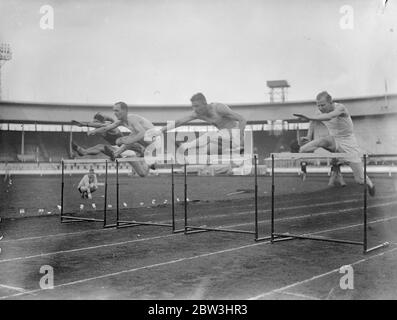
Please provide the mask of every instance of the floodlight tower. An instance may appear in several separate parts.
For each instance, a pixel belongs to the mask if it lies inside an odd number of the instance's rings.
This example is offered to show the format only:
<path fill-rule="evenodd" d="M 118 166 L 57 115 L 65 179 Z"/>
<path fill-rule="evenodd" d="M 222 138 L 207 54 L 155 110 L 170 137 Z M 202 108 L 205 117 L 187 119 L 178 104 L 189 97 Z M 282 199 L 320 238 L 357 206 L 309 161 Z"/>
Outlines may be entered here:
<path fill-rule="evenodd" d="M 272 81 L 267 81 L 267 87 L 270 89 L 269 94 L 270 98 L 270 102 L 285 102 L 287 97 L 287 91 L 290 86 L 286 80 L 276 80 Z"/>
<path fill-rule="evenodd" d="M 9 44 L 1 43 L 0 46 L 0 101 L 2 98 L 2 82 L 1 84 L 2 75 L 1 73 L 2 67 L 5 63 L 6 61 L 11 60 L 12 56 L 11 50 Z"/>

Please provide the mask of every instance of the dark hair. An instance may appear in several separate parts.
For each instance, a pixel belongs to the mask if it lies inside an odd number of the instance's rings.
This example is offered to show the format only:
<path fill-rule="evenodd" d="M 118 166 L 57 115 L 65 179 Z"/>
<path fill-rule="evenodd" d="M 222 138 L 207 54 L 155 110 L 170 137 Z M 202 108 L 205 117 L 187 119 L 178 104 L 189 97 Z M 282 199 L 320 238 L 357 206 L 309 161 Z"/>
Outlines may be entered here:
<path fill-rule="evenodd" d="M 327 101 L 328 102 L 332 102 L 332 97 L 327 91 L 323 91 L 319 93 L 316 98 L 317 101 L 321 99 L 323 97 L 325 97 Z"/>
<path fill-rule="evenodd" d="M 100 122 L 104 122 L 105 120 L 104 116 L 99 112 L 94 115 L 94 119 Z"/>
<path fill-rule="evenodd" d="M 192 101 L 190 102 L 196 101 L 207 102 L 205 96 L 201 93 L 197 93 L 193 95 L 190 100 Z"/>
<path fill-rule="evenodd" d="M 121 102 L 116 102 L 115 105 L 120 105 L 121 109 L 127 111 L 128 111 L 128 105 L 124 102 L 123 102 L 119 101 Z"/>

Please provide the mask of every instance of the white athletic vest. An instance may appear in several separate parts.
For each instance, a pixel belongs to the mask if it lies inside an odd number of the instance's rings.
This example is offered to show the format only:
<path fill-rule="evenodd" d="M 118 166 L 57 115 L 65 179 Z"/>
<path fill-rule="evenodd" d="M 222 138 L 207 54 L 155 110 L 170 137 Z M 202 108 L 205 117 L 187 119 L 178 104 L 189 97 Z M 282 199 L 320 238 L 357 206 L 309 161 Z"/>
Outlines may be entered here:
<path fill-rule="evenodd" d="M 354 133 L 353 123 L 349 113 L 348 112 L 346 107 L 345 107 L 347 114 L 342 115 L 344 116 L 339 116 L 328 121 L 324 121 L 323 123 L 325 124 L 328 129 L 331 136 L 338 137 L 345 137 L 353 135 Z M 341 104 L 335 103 L 335 105 L 339 105 Z"/>

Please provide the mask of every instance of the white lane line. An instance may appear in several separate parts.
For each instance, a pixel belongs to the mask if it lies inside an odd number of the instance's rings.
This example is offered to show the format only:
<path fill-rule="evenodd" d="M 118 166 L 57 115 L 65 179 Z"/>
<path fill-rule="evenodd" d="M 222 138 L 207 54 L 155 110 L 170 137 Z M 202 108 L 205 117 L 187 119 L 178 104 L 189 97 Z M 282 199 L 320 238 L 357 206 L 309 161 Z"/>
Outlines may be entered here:
<path fill-rule="evenodd" d="M 316 208 L 316 207 L 327 206 L 343 203 L 347 203 L 362 202 L 362 199 L 358 199 L 356 200 L 347 200 L 334 202 L 330 202 L 319 204 L 306 205 L 302 205 L 290 207 L 286 207 L 276 208 L 277 212 L 275 213 L 277 214 L 281 213 L 278 211 L 283 211 L 299 209 Z M 352 208 L 333 210 L 335 211 L 327 211 L 323 212 L 289 217 L 276 219 L 276 221 L 285 221 L 310 217 L 314 217 L 323 215 L 343 213 L 356 210 L 361 209 L 361 207 L 350 207 Z M 249 211 L 234 212 L 225 214 L 199 216 L 188 218 L 189 221 L 200 220 L 211 218 L 220 218 L 227 217 L 236 216 L 255 213 L 254 209 Z M 395 201 L 387 202 L 379 204 L 368 205 L 367 207 L 368 209 L 373 208 L 387 206 L 394 204 L 397 204 L 397 200 Z M 264 210 L 258 210 L 258 213 L 268 213 L 272 211 L 269 208 Z M 228 226 L 241 226 L 253 224 L 255 222 L 251 222 Z M 161 220 L 163 221 L 158 221 L 158 223 L 169 223 L 169 220 Z M 261 223 L 265 223 L 270 221 L 270 219 L 258 221 Z M 175 222 L 183 222 L 185 219 L 176 219 Z M 395 198 L 395 196 L 386 196 L 383 198 Z M 130 221 L 133 222 L 133 220 Z"/>
<path fill-rule="evenodd" d="M 83 279 L 54 286 L 54 289 L 57 288 L 69 286 L 95 280 L 102 279 L 119 275 L 138 271 L 148 269 L 150 269 L 162 266 L 169 265 L 181 262 L 193 260 L 225 253 L 232 252 L 271 243 L 270 241 L 265 241 L 256 243 L 243 246 L 226 249 L 222 250 L 189 257 L 185 257 L 177 259 L 150 265 L 135 268 L 112 273 L 90 278 Z M 5 296 L 0 297 L 0 300 L 23 295 L 28 294 L 32 294 L 40 292 L 47 289 L 38 289 L 34 290 L 28 291 L 21 293 Z M 324 230 L 310 234 L 315 234 L 338 230 L 338 228 L 333 229 Z M 396 217 L 389 219 L 383 219 L 372 222 L 368 222 L 370 224 L 397 218 Z M 347 226 L 352 227 L 361 226 L 361 224 L 357 225 Z M 294 286 L 292 285 L 283 288 L 287 289 Z M 270 294 L 277 291 L 273 290 L 267 294 Z M 369 259 L 363 259 L 358 261 L 365 261 Z M 281 289 L 275 289 L 280 291 Z M 396 248 L 392 250 L 397 250 Z"/>
<path fill-rule="evenodd" d="M 283 293 L 284 291 L 300 285 L 305 284 L 323 277 L 330 275 L 334 273 L 339 272 L 340 268 L 337 268 L 322 274 L 317 275 L 307 279 L 297 282 L 291 284 L 280 288 L 269 291 L 253 297 L 252 297 L 247 300 L 257 300 L 265 297 L 272 294 L 277 293 Z M 351 266 L 359 264 L 382 256 L 389 253 L 393 252 L 397 250 L 397 248 L 392 248 L 392 249 L 385 251 L 375 255 L 370 256 L 370 257 L 358 260 L 352 263 L 345 265 L 351 265 Z"/>
<path fill-rule="evenodd" d="M 109 229 L 105 229 L 89 230 L 81 231 L 66 233 L 54 234 L 50 235 L 38 236 L 22 238 L 6 240 L 2 241 L 2 243 L 7 243 L 23 241 L 28 241 L 45 239 L 49 238 L 62 237 L 78 235 L 96 233 L 100 233 L 104 231 L 111 231 L 116 229 L 110 227 Z M 247 214 L 254 213 L 254 211 L 246 211 L 242 212 L 237 212 L 226 214 L 203 216 L 195 218 L 194 217 L 188 220 L 202 219 L 209 218 L 218 218 L 234 216 Z M 289 209 L 293 210 L 293 208 L 298 209 L 302 207 L 300 206 L 296 207 L 289 207 L 283 209 Z M 165 223 L 169 222 L 169 220 L 164 220 L 157 223 Z M 264 212 L 268 212 L 270 210 L 259 210 L 260 213 Z M 176 222 L 184 221 L 184 219 L 175 219 Z M 353 203 L 357 200 L 352 200 Z M 330 204 L 337 204 L 335 203 L 327 203 Z"/>
<path fill-rule="evenodd" d="M 332 229 L 322 230 L 310 233 L 301 234 L 304 236 L 309 235 L 319 234 L 327 232 L 337 231 L 351 228 L 358 227 L 363 227 L 363 223 L 359 223 L 359 224 L 352 225 L 340 227 Z M 384 222 L 397 219 L 397 216 L 393 217 L 392 217 L 375 220 L 368 222 L 368 224 L 370 224 Z M 396 243 L 391 243 L 394 244 Z"/>
<path fill-rule="evenodd" d="M 110 228 L 109 229 L 105 229 L 89 230 L 73 232 L 48 235 L 28 237 L 24 238 L 20 238 L 7 240 L 3 240 L 2 243 L 38 240 L 50 238 L 71 236 L 83 234 L 100 233 L 104 231 L 113 231 L 116 229 Z M 350 199 L 348 200 L 339 201 L 331 202 L 326 202 L 308 205 L 303 205 L 277 208 L 278 211 L 284 210 L 293 210 L 297 209 L 318 207 L 331 205 L 343 203 L 348 203 L 359 202 L 363 199 Z M 252 209 L 251 211 L 232 212 L 227 214 L 209 215 L 197 217 L 190 218 L 189 220 L 201 219 L 210 218 L 218 218 L 234 216 L 255 213 Z M 382 199 L 395 198 L 395 196 L 384 196 L 380 197 L 377 197 L 377 199 Z M 265 213 L 270 212 L 270 209 L 263 210 L 258 210 L 259 213 Z M 168 223 L 170 220 L 162 220 L 164 221 L 159 221 L 159 223 Z M 174 221 L 179 222 L 185 220 L 183 219 L 177 219 Z M 223 207 L 223 209 L 227 209 L 229 207 Z"/>
<path fill-rule="evenodd" d="M 248 203 L 249 204 L 237 205 L 226 206 L 220 207 L 225 210 L 228 209 L 245 208 L 250 207 L 254 207 L 254 204 Z M 341 200 L 338 203 L 346 201 L 360 201 L 361 198 L 355 198 L 353 197 L 362 195 L 362 193 L 353 193 L 348 196 L 343 198 L 348 198 L 348 200 Z M 308 198 L 302 197 L 298 200 L 295 200 L 283 201 L 284 205 L 292 202 L 294 203 L 299 201 L 300 202 L 304 202 L 309 200 L 313 200 L 313 198 Z M 210 203 L 210 205 L 214 208 L 207 208 L 204 210 L 209 211 L 217 211 L 220 209 L 215 205 L 217 204 Z M 389 198 L 396 197 L 396 195 L 390 195 L 388 196 L 380 196 L 375 199 L 378 199 Z M 329 197 L 318 197 L 314 199 L 320 201 L 329 200 Z M 154 217 L 158 216 L 158 213 L 153 213 L 149 214 L 145 214 L 146 217 Z M 249 198 L 242 199 L 236 198 L 238 199 L 228 199 L 226 200 L 231 201 L 235 200 L 237 201 L 241 200 L 245 201 L 251 199 Z M 220 217 L 224 215 L 210 215 L 204 217 L 216 217 Z M 326 202 L 322 202 L 317 204 L 321 207 L 321 204 L 326 204 Z M 342 195 L 341 198 L 342 199 Z"/>
<path fill-rule="evenodd" d="M 293 220 L 297 220 L 301 219 L 317 217 L 325 215 L 336 214 L 345 214 L 349 212 L 353 212 L 362 209 L 362 207 L 349 207 L 351 208 L 339 209 L 341 210 L 327 211 L 310 214 L 296 216 L 292 216 L 283 218 L 279 218 L 275 219 L 275 222 L 283 222 Z M 393 202 L 388 202 L 377 205 L 373 205 L 367 206 L 367 209 L 371 209 L 381 207 L 386 207 L 392 205 L 397 204 L 397 201 L 391 201 Z M 253 225 L 253 221 L 248 223 L 242 223 L 233 225 L 219 226 L 219 228 L 233 227 L 240 226 Z M 268 223 L 272 221 L 269 219 L 265 219 L 267 220 L 262 220 L 258 222 L 260 223 Z"/>
<path fill-rule="evenodd" d="M 4 243 L 23 241 L 41 240 L 42 239 L 61 237 L 72 236 L 82 234 L 99 233 L 105 231 L 114 231 L 114 228 L 110 228 L 108 229 L 87 230 L 74 232 L 60 233 L 40 236 L 36 236 L 6 240 L 1 241 Z M 294 206 L 288 207 L 277 208 L 277 210 L 293 210 L 298 209 L 318 207 L 331 205 L 343 203 L 348 203 L 359 202 L 363 199 L 350 199 L 346 200 L 329 202 L 323 202 L 314 204 Z M 191 218 L 191 220 L 199 219 L 214 218 L 220 218 L 241 215 L 255 213 L 252 210 L 248 211 L 233 212 L 227 214 L 209 215 Z M 378 197 L 375 199 L 384 199 L 395 198 L 395 194 L 394 196 L 384 196 Z M 259 210 L 258 213 L 265 213 L 271 211 L 268 209 L 263 210 Z M 243 207 L 241 206 L 236 206 L 232 207 L 222 207 L 222 209 L 232 208 Z M 162 220 L 164 221 L 159 221 L 159 223 L 166 223 L 170 220 Z M 179 222 L 185 219 L 176 219 L 175 221 Z"/>
<path fill-rule="evenodd" d="M 51 252 L 28 256 L 22 257 L 18 257 L 0 260 L 0 263 L 17 261 L 49 256 L 53 255 L 69 253 L 91 250 L 108 247 L 128 244 L 130 243 L 148 241 L 171 237 L 177 236 L 183 233 L 179 233 L 177 234 L 171 234 L 147 238 L 138 239 L 94 246 Z M 316 214 L 310 214 L 301 216 L 297 216 L 275 219 L 276 222 L 281 222 L 293 220 L 297 220 L 306 218 L 332 214 L 342 214 L 351 211 L 355 211 L 362 208 L 358 207 L 354 207 L 346 209 L 334 211 L 321 212 Z M 221 226 L 218 226 L 218 228 L 230 228 L 242 226 L 251 225 L 252 221 L 248 223 L 244 223 Z M 382 207 L 387 206 L 393 204 L 397 204 L 397 200 L 393 202 L 385 203 L 378 205 L 368 206 L 368 208 L 378 207 Z M 259 221 L 260 224 L 272 222 L 268 219 L 266 220 Z M 344 229 L 345 228 L 349 228 L 349 226 L 335 229 L 336 230 Z M 353 226 L 359 226 L 363 224 L 358 224 Z M 310 234 L 315 234 L 319 232 L 310 233 Z M 394 219 L 393 217 L 388 220 Z M 330 231 L 334 231 L 331 228 Z M 320 231 L 321 234 L 324 231 Z M 383 221 L 388 221 L 386 220 L 380 220 Z"/>
<path fill-rule="evenodd" d="M 3 240 L 2 243 L 7 243 L 25 241 L 39 240 L 44 239 L 58 237 L 63 237 L 77 235 L 88 234 L 92 233 L 94 234 L 98 232 L 110 231 L 114 229 L 109 228 L 107 229 L 100 228 L 102 229 L 90 230 L 78 231 L 74 232 L 64 233 L 53 234 L 41 236 L 36 236 L 21 238 L 7 240 Z"/>
<path fill-rule="evenodd" d="M 181 258 L 164 262 L 135 268 L 121 271 L 112 273 L 106 274 L 99 276 L 88 278 L 83 279 L 54 286 L 52 290 L 56 288 L 64 287 L 84 283 L 90 281 L 106 278 L 128 273 L 164 266 L 181 262 L 197 259 L 210 256 L 234 251 L 249 248 L 260 245 L 263 243 L 257 243 L 223 250 L 194 256 Z M 28 291 L 22 293 L 5 296 L 0 297 L 0 299 L 5 299 L 10 297 L 14 297 L 27 294 L 33 294 L 41 291 L 44 289 L 38 289 L 34 290 Z"/>
<path fill-rule="evenodd" d="M 15 239 L 5 240 L 1 242 L 6 243 L 23 241 L 27 241 L 38 240 L 56 237 L 62 237 L 94 233 L 99 233 L 105 231 L 114 231 L 115 229 L 111 228 L 109 229 L 105 229 L 89 230 L 67 233 L 63 233 L 50 235 L 30 237 Z M 254 211 L 245 211 L 241 212 L 234 212 L 227 214 L 212 215 L 202 216 L 195 218 L 194 217 L 188 220 L 202 219 L 209 218 L 218 218 L 234 216 L 254 213 Z M 316 207 L 324 205 L 329 205 L 338 204 L 341 202 L 327 202 L 327 203 L 311 205 L 301 206 L 297 206 L 280 208 L 277 210 L 292 210 L 296 209 L 312 207 Z M 349 200 L 343 201 L 343 203 L 354 202 L 358 202 L 361 200 Z M 259 210 L 258 213 L 265 213 L 271 211 L 268 209 L 264 210 Z M 170 220 L 162 220 L 164 221 L 159 221 L 159 223 L 166 223 Z M 176 222 L 184 221 L 184 219 L 175 219 Z"/>
<path fill-rule="evenodd" d="M 313 296 L 297 293 L 296 293 L 285 291 L 278 293 L 280 294 L 291 295 L 291 296 L 303 298 L 307 300 L 307 299 L 312 300 L 320 300 L 322 299 Z"/>
<path fill-rule="evenodd" d="M 167 235 L 159 236 L 147 238 L 138 239 L 125 241 L 121 242 L 106 244 L 94 246 L 67 250 L 56 251 L 54 252 L 44 253 L 36 255 L 27 256 L 23 257 L 19 257 L 7 259 L 0 260 L 0 263 L 10 262 L 23 260 L 49 256 L 54 255 L 66 253 L 69 253 L 82 251 L 91 250 L 108 247 L 133 243 L 137 242 L 148 241 L 165 238 L 171 237 L 175 235 L 176 234 L 169 234 Z"/>
<path fill-rule="evenodd" d="M 333 202 L 329 202 L 303 205 L 287 207 L 279 207 L 275 209 L 279 214 L 279 211 L 283 211 L 301 209 L 314 208 L 324 206 L 329 206 L 338 204 L 345 203 L 364 202 L 362 199 L 351 199 L 349 200 L 337 201 Z M 249 211 L 244 211 L 225 214 L 211 215 L 189 218 L 189 220 L 201 220 L 205 218 L 220 218 L 240 215 L 251 214 L 255 213 L 254 209 Z M 263 209 L 258 211 L 258 213 L 267 213 L 271 212 L 271 209 Z M 379 199 L 395 198 L 395 196 L 385 196 L 383 197 L 379 197 Z M 176 219 L 176 221 L 183 221 L 183 219 Z M 162 221 L 159 223 L 164 223 L 168 221 Z M 366 206 L 369 207 L 371 206 Z"/>
<path fill-rule="evenodd" d="M 226 196 L 237 195 L 238 194 L 247 193 L 249 192 L 243 191 L 235 191 L 237 192 L 233 192 L 226 194 Z"/>
<path fill-rule="evenodd" d="M 0 287 L 10 290 L 19 291 L 17 292 L 25 293 L 26 291 L 27 290 L 18 287 L 12 286 L 1 284 L 0 283 Z"/>

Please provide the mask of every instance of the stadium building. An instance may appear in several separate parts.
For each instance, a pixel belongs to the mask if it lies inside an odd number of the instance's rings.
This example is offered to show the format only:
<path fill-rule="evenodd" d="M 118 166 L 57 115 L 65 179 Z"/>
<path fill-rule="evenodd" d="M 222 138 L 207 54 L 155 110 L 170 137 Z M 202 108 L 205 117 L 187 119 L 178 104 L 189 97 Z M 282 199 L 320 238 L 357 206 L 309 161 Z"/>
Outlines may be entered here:
<path fill-rule="evenodd" d="M 100 112 L 112 116 L 112 110 L 110 105 L 97 105 L 30 103 L 22 102 L 0 101 L 0 172 L 3 172 L 6 164 L 17 163 L 20 169 L 32 168 L 31 163 L 58 163 L 62 159 L 68 159 L 74 156 L 69 144 L 72 139 L 83 146 L 91 146 L 103 142 L 99 136 L 89 137 L 85 134 L 89 128 L 70 125 L 71 120 L 90 121 L 95 113 Z M 315 101 L 301 101 L 299 102 L 251 104 L 230 105 L 233 110 L 243 115 L 249 121 L 246 130 L 253 131 L 253 148 L 260 158 L 268 157 L 270 153 L 288 151 L 299 130 L 301 135 L 307 134 L 308 123 L 297 122 L 291 114 L 296 113 L 310 114 L 316 110 Z M 355 128 L 355 132 L 359 142 L 365 152 L 376 154 L 384 154 L 397 153 L 397 128 L 393 125 L 397 118 L 397 95 L 391 95 L 386 98 L 381 96 L 335 99 L 335 101 L 345 104 L 351 113 Z M 190 106 L 146 106 L 134 105 L 129 108 L 131 113 L 139 114 L 152 121 L 157 126 L 164 125 L 167 121 L 179 118 L 191 110 Z M 193 132 L 198 135 L 209 130 L 213 130 L 212 126 L 197 124 L 181 127 L 176 130 L 183 132 Z"/>

